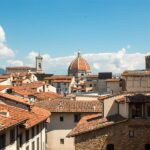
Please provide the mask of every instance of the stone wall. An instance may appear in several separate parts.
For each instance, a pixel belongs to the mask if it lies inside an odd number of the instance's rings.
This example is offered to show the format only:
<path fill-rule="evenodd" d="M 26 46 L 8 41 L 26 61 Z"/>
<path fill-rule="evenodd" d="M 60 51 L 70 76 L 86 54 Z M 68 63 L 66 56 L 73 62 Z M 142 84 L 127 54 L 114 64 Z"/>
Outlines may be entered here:
<path fill-rule="evenodd" d="M 78 150 L 107 150 L 107 144 L 114 144 L 114 149 L 117 150 L 144 150 L 145 148 L 145 144 L 150 144 L 150 120 L 142 119 L 143 120 L 138 119 L 136 120 L 132 120 L 122 123 L 117 124 L 112 126 L 107 127 L 90 132 L 80 135 L 75 138 L 75 149 Z M 134 136 L 133 137 L 129 136 L 129 132 L 134 134 Z"/>

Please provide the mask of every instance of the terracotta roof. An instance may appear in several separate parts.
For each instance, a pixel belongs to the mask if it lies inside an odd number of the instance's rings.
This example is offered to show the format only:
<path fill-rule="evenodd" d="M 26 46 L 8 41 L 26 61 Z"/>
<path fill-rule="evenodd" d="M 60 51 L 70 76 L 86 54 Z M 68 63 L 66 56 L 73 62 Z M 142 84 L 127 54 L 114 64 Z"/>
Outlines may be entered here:
<path fill-rule="evenodd" d="M 86 60 L 79 54 L 81 53 L 78 53 L 77 57 L 72 61 L 68 69 L 68 72 L 81 71 L 91 72 L 90 69 L 90 67 Z"/>
<path fill-rule="evenodd" d="M 110 116 L 105 118 L 100 118 L 100 115 L 99 117 L 97 116 L 92 116 L 91 118 L 89 117 L 86 118 L 86 115 L 84 119 L 84 116 L 73 130 L 72 128 L 72 130 L 67 136 L 67 137 L 71 137 L 79 135 L 85 133 L 93 131 L 99 129 L 103 128 L 119 123 L 127 121 L 127 119 L 119 115 L 112 115 L 114 116 Z"/>
<path fill-rule="evenodd" d="M 120 78 L 114 78 L 110 79 L 107 79 L 106 82 L 119 82 L 120 80 Z"/>
<path fill-rule="evenodd" d="M 31 104 L 25 99 L 12 95 L 4 93 L 0 93 L 0 98 L 4 98 L 4 99 L 16 102 L 29 106 L 31 106 Z"/>
<path fill-rule="evenodd" d="M 89 75 L 85 76 L 88 78 L 98 78 L 98 75 L 91 74 Z"/>
<path fill-rule="evenodd" d="M 3 91 L 1 90 L 12 88 L 12 86 L 10 85 L 0 85 L 0 91 Z"/>
<path fill-rule="evenodd" d="M 72 81 L 70 80 L 52 80 L 52 83 L 70 83 Z"/>
<path fill-rule="evenodd" d="M 8 74 L 2 74 L 1 76 L 0 74 L 0 79 L 6 79 L 10 78 L 10 75 Z"/>
<path fill-rule="evenodd" d="M 60 98 L 61 99 L 49 100 L 38 102 L 37 101 L 36 105 L 46 109 L 50 111 L 51 112 L 67 112 L 65 113 L 70 112 L 102 112 L 102 107 L 100 102 L 95 100 L 96 101 L 77 101 L 68 99 L 64 99 Z"/>
<path fill-rule="evenodd" d="M 133 76 L 137 77 L 144 76 L 150 76 L 150 71 L 148 70 L 136 70 L 132 71 L 124 71 L 122 74 L 122 76 Z"/>
<path fill-rule="evenodd" d="M 7 110 L 7 111 L 9 114 L 9 116 L 8 117 L 0 115 L 0 130 L 2 130 L 9 127 L 13 125 L 19 124 L 19 123 L 23 122 L 24 125 L 27 129 L 32 127 L 33 126 L 34 126 L 47 119 L 50 115 L 49 111 L 43 109 L 35 106 L 34 105 L 31 109 L 31 111 L 27 111 L 23 109 L 12 106 L 1 104 L 0 105 L 0 111 Z"/>
<path fill-rule="evenodd" d="M 34 95 L 33 91 L 22 89 L 13 89 L 13 92 L 22 96 L 25 96 Z"/>
<path fill-rule="evenodd" d="M 53 92 L 41 92 L 39 93 L 34 93 L 34 95 L 37 99 L 38 100 L 46 100 L 50 98 L 50 99 L 54 99 L 62 96 L 58 94 Z"/>
<path fill-rule="evenodd" d="M 44 109 L 34 106 L 33 106 L 30 112 L 25 111 L 27 112 L 25 113 L 24 111 L 24 115 L 28 117 L 28 119 L 25 124 L 26 129 L 27 128 L 30 128 L 35 125 L 45 120 L 50 116 L 50 112 Z"/>
<path fill-rule="evenodd" d="M 43 79 L 48 80 L 70 80 L 74 77 L 73 76 L 63 75 L 53 75 L 49 77 L 46 77 Z"/>
<path fill-rule="evenodd" d="M 13 66 L 11 67 L 6 67 L 6 69 L 37 69 L 29 66 Z"/>
<path fill-rule="evenodd" d="M 24 122 L 28 119 L 26 115 L 22 115 L 22 112 L 25 111 L 19 108 L 7 105 L 1 104 L 0 105 L 0 112 L 4 112 L 3 111 L 8 113 L 8 116 L 5 116 L 0 114 L 0 131 L 6 129 L 10 127 Z"/>

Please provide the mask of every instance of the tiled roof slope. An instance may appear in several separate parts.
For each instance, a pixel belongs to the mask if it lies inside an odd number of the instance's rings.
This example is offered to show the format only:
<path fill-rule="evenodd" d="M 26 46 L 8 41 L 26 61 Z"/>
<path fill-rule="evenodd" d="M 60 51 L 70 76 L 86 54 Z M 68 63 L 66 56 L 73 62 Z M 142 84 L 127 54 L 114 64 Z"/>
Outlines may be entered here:
<path fill-rule="evenodd" d="M 43 101 L 36 103 L 36 105 L 46 109 L 50 111 L 51 112 L 102 112 L 102 107 L 100 102 L 98 101 L 78 101 L 67 99 L 57 99 L 53 100 L 49 100 Z"/>
<path fill-rule="evenodd" d="M 50 98 L 51 99 L 53 99 L 61 97 L 62 96 L 58 94 L 53 92 L 38 92 L 40 93 L 35 93 L 34 95 L 37 99 L 37 100 L 41 101 L 42 100 L 46 100 Z"/>
<path fill-rule="evenodd" d="M 12 95 L 4 93 L 0 93 L 0 98 L 2 98 L 16 102 L 29 106 L 31 106 L 31 105 L 28 101 L 28 100 L 22 98 Z"/>
<path fill-rule="evenodd" d="M 11 126 L 16 125 L 23 122 L 23 123 L 25 127 L 25 128 L 29 128 L 47 119 L 50 115 L 49 111 L 43 109 L 35 106 L 34 105 L 31 109 L 31 111 L 27 111 L 23 109 L 8 105 L 0 104 L 0 112 L 3 111 L 8 112 L 9 114 L 8 116 L 4 116 L 0 114 L 0 131 L 10 127 Z"/>
<path fill-rule="evenodd" d="M 43 78 L 46 80 L 48 79 L 49 80 L 70 80 L 74 77 L 73 76 L 63 75 L 54 75 L 52 76 Z"/>
<path fill-rule="evenodd" d="M 123 116 L 117 115 L 112 115 L 114 116 L 110 116 L 106 118 L 101 118 L 97 116 L 89 117 L 91 116 L 86 117 L 88 116 L 83 117 L 74 129 L 72 129 L 72 130 L 67 136 L 67 137 L 71 137 L 79 135 L 84 133 L 93 131 L 99 129 L 113 125 L 119 123 L 127 121 L 127 119 L 122 117 Z"/>
<path fill-rule="evenodd" d="M 0 114 L 0 131 L 10 127 L 24 122 L 28 119 L 26 115 L 22 115 L 23 110 L 16 107 L 13 107 L 8 105 L 0 104 L 0 112 L 7 112 L 9 113 L 8 117 L 5 116 Z"/>

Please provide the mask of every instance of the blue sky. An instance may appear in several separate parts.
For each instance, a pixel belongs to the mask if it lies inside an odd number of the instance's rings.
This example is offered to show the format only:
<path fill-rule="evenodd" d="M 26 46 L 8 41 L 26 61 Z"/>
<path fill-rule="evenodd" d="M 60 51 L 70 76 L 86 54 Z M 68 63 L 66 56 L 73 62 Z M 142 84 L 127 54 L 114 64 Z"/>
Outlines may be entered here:
<path fill-rule="evenodd" d="M 49 57 L 56 58 L 71 56 L 79 49 L 84 54 L 95 53 L 116 53 L 123 48 L 126 48 L 126 53 L 131 54 L 139 52 L 140 53 L 148 53 L 150 49 L 150 18 L 149 20 L 150 12 L 150 0 L 0 0 L 0 25 L 3 29 L 5 33 L 7 46 L 13 50 L 15 54 L 14 55 L 13 60 L 23 60 L 23 64 L 27 64 L 29 62 L 22 57 L 27 57 L 32 51 L 36 52 L 40 51 L 43 55 L 48 53 Z"/>

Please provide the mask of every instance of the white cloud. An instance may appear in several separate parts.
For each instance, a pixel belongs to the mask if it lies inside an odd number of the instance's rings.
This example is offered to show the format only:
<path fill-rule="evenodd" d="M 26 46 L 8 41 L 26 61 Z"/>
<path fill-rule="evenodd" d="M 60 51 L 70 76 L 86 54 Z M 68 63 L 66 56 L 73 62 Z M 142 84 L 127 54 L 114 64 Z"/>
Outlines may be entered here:
<path fill-rule="evenodd" d="M 5 33 L 2 27 L 0 25 L 0 58 L 9 58 L 14 56 L 14 51 L 7 46 L 5 42 Z"/>
<path fill-rule="evenodd" d="M 142 69 L 146 68 L 145 67 L 145 56 L 149 54 L 147 53 L 128 53 L 126 49 L 124 48 L 123 48 L 117 52 L 109 53 L 92 53 L 82 54 L 83 57 L 87 60 L 91 67 L 92 73 L 104 72 L 105 71 L 110 71 L 114 73 L 120 73 L 125 70 Z M 52 58 L 49 54 L 45 54 L 43 55 L 44 59 L 44 67 L 45 71 L 49 73 L 62 74 L 67 74 L 67 70 L 69 65 L 71 62 L 75 57 L 75 55 L 73 56 L 60 57 Z M 34 51 L 32 51 L 28 56 L 28 57 L 32 63 L 35 62 L 35 55 L 36 57 L 38 53 Z"/>
<path fill-rule="evenodd" d="M 23 66 L 23 62 L 20 60 L 7 60 L 7 65 L 10 66 Z"/>
<path fill-rule="evenodd" d="M 0 42 L 4 42 L 5 40 L 5 33 L 2 27 L 0 25 Z"/>

